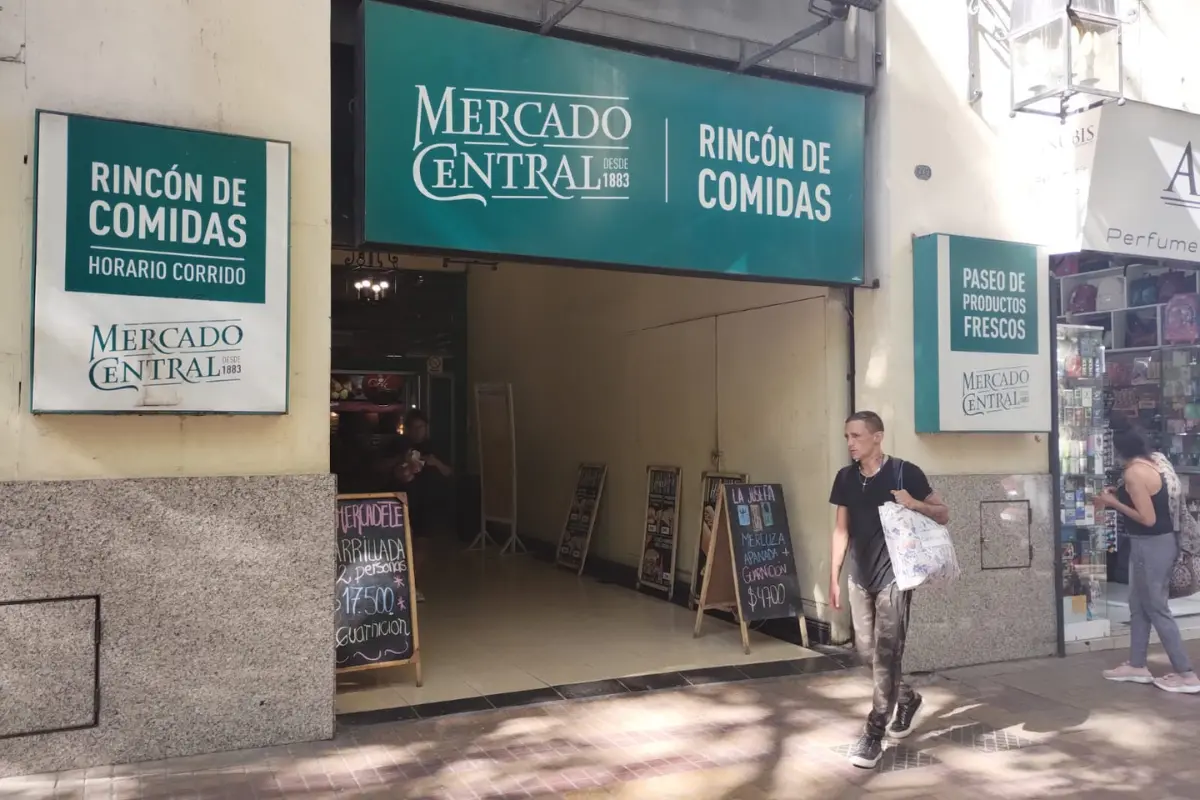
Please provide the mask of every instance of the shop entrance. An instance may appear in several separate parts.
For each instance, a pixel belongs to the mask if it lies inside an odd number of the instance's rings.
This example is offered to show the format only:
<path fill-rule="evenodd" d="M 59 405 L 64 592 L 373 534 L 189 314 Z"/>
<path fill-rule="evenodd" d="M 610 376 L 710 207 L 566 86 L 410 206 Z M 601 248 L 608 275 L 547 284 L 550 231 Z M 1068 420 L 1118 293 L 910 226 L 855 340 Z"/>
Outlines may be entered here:
<path fill-rule="evenodd" d="M 423 687 L 403 668 L 341 673 L 338 710 L 345 713 L 444 702 L 485 709 L 495 694 L 565 692 L 554 688 L 601 680 L 669 684 L 694 670 L 729 667 L 782 676 L 816 655 L 799 641 L 828 641 L 829 478 L 846 462 L 840 427 L 849 405 L 846 287 L 863 286 L 866 99 L 856 93 L 713 70 L 628 52 L 620 42 L 583 44 L 542 24 L 540 35 L 512 27 L 517 4 L 479 16 L 443 4 L 342 0 L 332 5 L 332 208 L 334 241 L 373 252 L 338 252 L 333 259 L 333 458 L 344 493 L 384 490 L 355 439 L 380 448 L 419 427 L 431 436 L 418 460 L 438 470 L 423 495 L 411 499 Z M 790 540 L 775 551 L 764 532 L 779 527 L 762 493 L 739 503 L 735 518 L 756 533 L 751 584 L 784 569 L 788 584 L 771 583 L 744 653 L 742 631 L 711 617 L 698 639 L 688 604 L 702 538 L 702 480 L 713 473 L 735 474 L 784 492 Z M 529 553 L 501 556 L 499 546 L 469 550 L 498 499 L 481 482 L 476 387 L 487 385 L 490 398 L 512 392 L 515 448 L 516 529 Z M 582 464 L 603 466 L 602 499 L 581 498 L 574 517 L 594 524 L 581 575 L 553 566 Z M 647 507 L 653 475 L 677 475 L 679 505 Z M 645 539 L 673 529 L 677 545 L 667 580 L 661 546 L 644 547 Z M 638 586 L 638 568 L 649 565 L 672 597 Z M 503 545 L 510 531 L 500 524 L 492 535 Z M 785 620 L 764 613 L 783 606 Z"/>
<path fill-rule="evenodd" d="M 1183 501 L 1194 517 L 1200 509 L 1200 332 L 1197 323 L 1200 263 L 1087 253 L 1058 257 L 1052 263 L 1059 299 L 1057 337 L 1058 456 L 1064 637 L 1067 644 L 1129 635 L 1129 543 L 1120 514 L 1093 509 L 1093 497 L 1105 486 L 1118 486 L 1122 469 L 1111 445 L 1113 420 L 1132 422 L 1146 437 L 1152 449 L 1165 454 L 1180 477 Z M 1188 638 L 1200 636 L 1200 595 L 1170 600 L 1170 607 Z"/>
<path fill-rule="evenodd" d="M 705 472 L 733 472 L 783 486 L 808 618 L 826 616 L 812 597 L 827 567 L 828 527 L 827 482 L 832 453 L 831 400 L 843 388 L 828 381 L 830 359 L 840 361 L 844 316 L 827 289 L 521 264 L 464 263 L 446 259 L 337 253 L 333 261 L 332 461 L 343 493 L 390 488 L 358 484 L 364 464 L 393 439 L 412 433 L 403 423 L 428 425 L 428 451 L 454 471 L 413 522 L 423 686 L 405 666 L 339 675 L 337 709 L 342 714 L 451 702 L 463 710 L 488 707 L 501 694 L 537 700 L 622 686 L 663 686 L 717 676 L 793 674 L 818 653 L 800 646 L 797 623 L 752 629 L 750 654 L 744 654 L 738 627 L 711 615 L 697 639 L 687 591 L 696 564 L 702 521 L 701 481 Z M 518 531 L 529 553 L 502 556 L 496 546 L 467 550 L 479 529 L 478 445 L 472 386 L 498 383 L 512 385 L 517 449 Z M 675 465 L 681 473 L 675 597 L 635 589 L 646 513 L 646 470 L 652 465 Z M 564 523 L 578 464 L 604 463 L 608 475 L 583 576 L 553 565 L 554 548 Z M 351 458 L 337 455 L 349 434 L 370 441 Z M 813 640 L 828 640 L 823 623 L 809 628 Z M 500 543 L 509 533 L 500 526 L 492 531 Z"/>

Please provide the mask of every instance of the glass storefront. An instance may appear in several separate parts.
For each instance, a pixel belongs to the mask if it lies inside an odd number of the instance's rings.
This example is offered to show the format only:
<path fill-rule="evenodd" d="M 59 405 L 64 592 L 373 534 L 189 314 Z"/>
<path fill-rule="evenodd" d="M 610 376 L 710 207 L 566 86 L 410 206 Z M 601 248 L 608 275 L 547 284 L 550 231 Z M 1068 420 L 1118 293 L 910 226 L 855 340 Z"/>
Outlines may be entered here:
<path fill-rule="evenodd" d="M 1053 264 L 1059 299 L 1057 334 L 1057 456 L 1063 620 L 1065 642 L 1093 640 L 1128 633 L 1128 543 L 1120 516 L 1111 511 L 1096 511 L 1093 498 L 1107 486 L 1118 486 L 1122 468 L 1111 447 L 1111 420 L 1118 416 L 1133 422 L 1147 437 L 1152 448 L 1166 454 L 1179 474 L 1193 515 L 1200 506 L 1200 264 L 1086 254 L 1058 257 Z M 1181 628 L 1200 628 L 1200 596 L 1170 601 Z"/>

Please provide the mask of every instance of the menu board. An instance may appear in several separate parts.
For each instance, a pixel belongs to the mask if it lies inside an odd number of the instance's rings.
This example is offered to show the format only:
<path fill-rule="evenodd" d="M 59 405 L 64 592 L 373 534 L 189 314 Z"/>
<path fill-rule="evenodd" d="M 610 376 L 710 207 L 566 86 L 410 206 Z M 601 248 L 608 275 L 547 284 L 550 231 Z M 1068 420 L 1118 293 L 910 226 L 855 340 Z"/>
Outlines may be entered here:
<path fill-rule="evenodd" d="M 652 467 L 647 469 L 647 491 L 645 524 L 637 587 L 645 586 L 666 593 L 669 599 L 673 598 L 676 555 L 678 537 L 676 525 L 680 496 L 680 483 L 681 471 L 679 467 Z"/>
<path fill-rule="evenodd" d="M 581 464 L 567 517 L 558 543 L 556 563 L 582 574 L 606 479 L 607 467 L 602 464 Z"/>
<path fill-rule="evenodd" d="M 746 622 L 803 615 L 799 584 L 782 486 L 778 484 L 742 484 L 724 486 L 734 563 L 734 575 L 742 619 Z"/>
<path fill-rule="evenodd" d="M 709 559 L 709 554 L 717 524 L 717 509 L 721 486 L 733 483 L 745 483 L 749 477 L 745 474 L 719 473 L 705 473 L 702 478 L 701 497 L 702 506 L 700 531 L 697 543 L 697 555 L 692 575 L 689 603 L 689 607 L 694 608 L 699 602 L 702 583 Z"/>
<path fill-rule="evenodd" d="M 337 578 L 336 583 L 336 664 L 340 672 L 417 663 L 417 685 L 421 685 L 415 585 L 411 557 L 411 542 L 406 497 L 402 494 L 373 494 L 369 495 L 339 495 L 336 501 Z"/>

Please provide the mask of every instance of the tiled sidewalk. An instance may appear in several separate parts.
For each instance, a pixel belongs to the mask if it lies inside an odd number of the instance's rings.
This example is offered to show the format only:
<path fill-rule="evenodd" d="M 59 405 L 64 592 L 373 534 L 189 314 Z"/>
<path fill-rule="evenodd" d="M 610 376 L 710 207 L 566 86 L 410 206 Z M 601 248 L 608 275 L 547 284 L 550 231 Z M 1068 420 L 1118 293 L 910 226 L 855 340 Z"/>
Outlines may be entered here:
<path fill-rule="evenodd" d="M 848 766 L 840 755 L 857 734 L 869 699 L 869 684 L 858 671 L 685 688 L 350 729 L 331 742 L 0 781 L 0 797 L 13 800 L 52 798 L 237 798 L 409 798 L 452 799 L 545 797 L 716 800 L 879 798 L 1189 798 L 1200 798 L 1200 697 L 1173 697 L 1148 686 L 1113 686 L 1100 680 L 1099 670 L 1120 658 L 1109 653 L 960 670 L 922 681 L 927 707 L 917 732 L 902 746 L 890 748 L 879 770 L 867 772 Z"/>

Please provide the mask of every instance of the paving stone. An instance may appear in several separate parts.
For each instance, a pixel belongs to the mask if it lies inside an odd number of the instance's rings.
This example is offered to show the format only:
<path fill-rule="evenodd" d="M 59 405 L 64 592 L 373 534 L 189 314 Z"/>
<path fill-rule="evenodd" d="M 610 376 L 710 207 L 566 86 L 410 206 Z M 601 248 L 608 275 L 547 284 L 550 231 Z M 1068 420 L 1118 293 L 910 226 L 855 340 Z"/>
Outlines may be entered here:
<path fill-rule="evenodd" d="M 920 681 L 927 702 L 923 719 L 911 738 L 888 746 L 878 770 L 855 770 L 844 759 L 869 706 L 870 686 L 860 671 L 681 688 L 668 693 L 634 692 L 600 700 L 582 700 L 348 729 L 334 741 L 0 780 L 1 797 L 127 800 L 247 800 L 324 798 L 463 800 L 526 798 L 620 798 L 624 800 L 768 800 L 919 798 L 987 800 L 1055 796 L 1196 798 L 1200 775 L 1192 750 L 1200 737 L 1200 698 L 1173 697 L 1146 687 L 1113 687 L 1098 676 L 1113 654 L 1088 654 L 1076 657 L 956 670 Z M 1188 645 L 1200 657 L 1200 642 Z"/>

